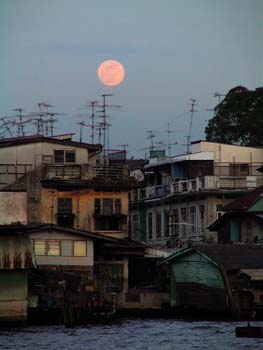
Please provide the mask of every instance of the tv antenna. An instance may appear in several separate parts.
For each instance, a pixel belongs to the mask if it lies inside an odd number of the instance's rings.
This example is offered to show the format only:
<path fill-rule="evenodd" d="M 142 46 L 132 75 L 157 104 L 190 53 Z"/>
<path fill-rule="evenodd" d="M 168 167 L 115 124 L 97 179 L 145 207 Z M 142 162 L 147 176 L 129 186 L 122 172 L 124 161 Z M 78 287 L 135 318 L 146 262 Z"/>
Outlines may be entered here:
<path fill-rule="evenodd" d="M 98 116 L 102 118 L 102 123 L 98 123 L 102 126 L 101 127 L 103 139 L 103 156 L 105 161 L 106 159 L 106 142 L 107 144 L 107 148 L 109 151 L 109 127 L 112 125 L 107 122 L 107 118 L 109 117 L 106 112 L 106 108 L 110 107 L 111 108 L 119 108 L 122 106 L 118 105 L 110 105 L 106 104 L 106 97 L 110 97 L 114 95 L 112 94 L 103 94 L 101 95 L 103 101 L 101 106 L 102 110 L 97 112 L 102 113 L 102 115 Z"/>
<path fill-rule="evenodd" d="M 154 139 L 156 136 L 156 132 L 152 130 L 148 130 L 145 132 L 149 135 L 145 138 L 150 140 L 150 145 L 149 149 L 150 151 L 154 150 L 155 146 L 154 145 Z"/>
<path fill-rule="evenodd" d="M 215 92 L 214 95 L 215 98 L 218 98 L 218 104 L 221 103 L 221 98 L 227 95 L 217 92 Z"/>
<path fill-rule="evenodd" d="M 194 113 L 198 111 L 196 110 L 195 109 L 195 108 L 197 104 L 195 99 L 193 98 L 190 99 L 191 102 L 190 107 L 191 105 L 190 111 L 191 115 L 190 113 L 190 117 L 189 132 L 187 138 L 187 154 L 191 153 L 190 152 L 190 144 L 191 140 L 192 126 Z"/>
<path fill-rule="evenodd" d="M 13 138 L 13 135 L 9 126 L 10 124 L 13 125 L 14 125 L 14 122 L 6 120 L 7 117 L 1 117 L 0 120 L 2 123 L 0 126 L 0 129 L 5 129 L 1 132 L 0 136 L 1 138 L 1 136 L 6 134 L 7 131 L 12 138 Z"/>
<path fill-rule="evenodd" d="M 14 117 L 18 117 L 18 122 L 15 122 L 13 123 L 17 125 L 17 137 L 21 136 L 25 136 L 24 124 L 25 124 L 32 120 L 30 120 L 24 121 L 23 118 L 27 118 L 29 116 L 22 114 L 23 110 L 23 108 L 16 108 L 12 110 L 19 113 Z"/>

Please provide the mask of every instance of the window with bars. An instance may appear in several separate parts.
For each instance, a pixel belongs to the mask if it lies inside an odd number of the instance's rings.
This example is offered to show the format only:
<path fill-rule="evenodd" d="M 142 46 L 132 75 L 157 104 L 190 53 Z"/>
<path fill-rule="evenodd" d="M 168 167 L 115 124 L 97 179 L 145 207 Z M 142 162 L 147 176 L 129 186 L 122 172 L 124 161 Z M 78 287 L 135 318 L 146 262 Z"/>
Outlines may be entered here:
<path fill-rule="evenodd" d="M 114 214 L 119 215 L 122 213 L 121 199 L 119 198 L 95 198 L 94 203 L 94 212 L 95 214 L 112 215 Z"/>

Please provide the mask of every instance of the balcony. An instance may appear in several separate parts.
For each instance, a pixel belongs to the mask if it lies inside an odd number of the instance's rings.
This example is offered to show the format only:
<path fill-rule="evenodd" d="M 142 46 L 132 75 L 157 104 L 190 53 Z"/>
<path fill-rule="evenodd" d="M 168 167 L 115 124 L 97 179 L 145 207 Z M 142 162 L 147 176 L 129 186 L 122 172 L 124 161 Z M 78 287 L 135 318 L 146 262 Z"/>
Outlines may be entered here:
<path fill-rule="evenodd" d="M 156 185 L 158 186 L 146 187 L 146 198 L 155 198 L 162 197 L 166 196 L 170 194 L 170 185 Z"/>
<path fill-rule="evenodd" d="M 200 177 L 193 179 L 186 179 L 174 181 L 171 185 L 171 193 L 195 192 L 198 191 L 207 191 L 230 190 L 248 190 L 253 189 L 261 185 L 263 181 L 263 178 L 259 176 L 246 176 L 242 177 L 232 176 L 203 176 L 205 177 Z"/>

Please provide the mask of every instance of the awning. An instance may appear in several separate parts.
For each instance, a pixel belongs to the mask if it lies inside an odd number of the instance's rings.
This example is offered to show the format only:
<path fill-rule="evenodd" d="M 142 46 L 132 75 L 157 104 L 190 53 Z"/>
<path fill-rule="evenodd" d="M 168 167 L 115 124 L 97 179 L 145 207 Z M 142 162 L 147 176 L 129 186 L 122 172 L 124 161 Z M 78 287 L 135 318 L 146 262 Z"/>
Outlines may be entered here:
<path fill-rule="evenodd" d="M 263 269 L 241 269 L 240 271 L 250 277 L 252 281 L 263 281 Z"/>

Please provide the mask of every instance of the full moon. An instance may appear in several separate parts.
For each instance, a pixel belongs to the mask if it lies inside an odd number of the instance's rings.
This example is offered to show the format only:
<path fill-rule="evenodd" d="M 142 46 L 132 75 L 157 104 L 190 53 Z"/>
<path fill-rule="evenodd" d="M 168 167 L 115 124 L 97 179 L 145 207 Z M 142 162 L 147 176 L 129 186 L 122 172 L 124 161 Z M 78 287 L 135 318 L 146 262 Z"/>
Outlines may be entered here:
<path fill-rule="evenodd" d="M 117 61 L 113 60 L 109 60 L 105 61 L 99 66 L 98 71 L 98 76 L 100 80 L 104 85 L 111 86 L 115 86 L 119 84 L 123 81 L 125 75 L 125 71 L 123 66 L 122 65 L 122 64 Z"/>

